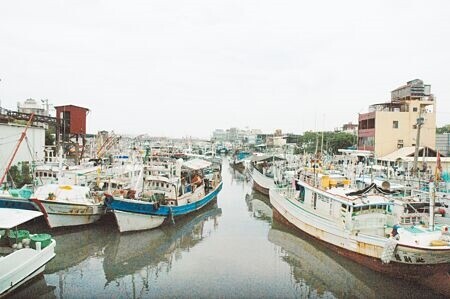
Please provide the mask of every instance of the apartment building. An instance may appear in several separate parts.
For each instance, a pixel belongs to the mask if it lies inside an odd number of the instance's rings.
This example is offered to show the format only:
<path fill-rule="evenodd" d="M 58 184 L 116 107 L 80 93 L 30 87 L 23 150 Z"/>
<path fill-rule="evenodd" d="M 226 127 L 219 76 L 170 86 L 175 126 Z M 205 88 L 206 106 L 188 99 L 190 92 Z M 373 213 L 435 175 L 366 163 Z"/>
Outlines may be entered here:
<path fill-rule="evenodd" d="M 373 152 L 376 157 L 384 156 L 397 150 L 403 147 L 416 146 L 417 132 L 420 127 L 419 146 L 426 146 L 431 148 L 435 148 L 436 142 L 436 120 L 435 101 L 434 97 L 431 93 L 431 86 L 423 83 L 421 79 L 415 79 L 396 89 L 391 92 L 391 98 L 390 102 L 374 104 L 369 107 L 369 112 L 359 115 L 358 134 L 358 150 L 368 150 Z"/>

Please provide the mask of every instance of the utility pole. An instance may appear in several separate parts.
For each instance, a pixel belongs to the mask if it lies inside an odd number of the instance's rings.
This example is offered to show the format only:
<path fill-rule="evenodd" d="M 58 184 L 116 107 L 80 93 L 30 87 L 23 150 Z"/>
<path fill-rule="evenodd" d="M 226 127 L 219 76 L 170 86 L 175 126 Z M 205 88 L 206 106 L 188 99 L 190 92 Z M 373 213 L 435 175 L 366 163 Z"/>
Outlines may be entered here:
<path fill-rule="evenodd" d="M 415 148 L 414 160 L 413 167 L 413 173 L 416 174 L 418 173 L 417 162 L 418 164 L 418 157 L 420 138 L 420 134 L 421 128 L 424 123 L 424 119 L 422 115 L 422 110 L 421 110 L 418 118 L 416 123 L 417 129 L 416 141 Z"/>

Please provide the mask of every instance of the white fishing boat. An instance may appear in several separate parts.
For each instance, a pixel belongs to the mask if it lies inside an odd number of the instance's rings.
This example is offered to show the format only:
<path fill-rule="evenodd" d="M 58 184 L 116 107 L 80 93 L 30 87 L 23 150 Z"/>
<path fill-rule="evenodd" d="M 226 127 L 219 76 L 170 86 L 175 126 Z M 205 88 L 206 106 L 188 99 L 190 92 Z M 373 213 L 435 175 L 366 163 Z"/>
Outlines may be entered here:
<path fill-rule="evenodd" d="M 48 236 L 44 242 L 35 242 L 29 245 L 34 236 L 39 241 L 39 235 L 25 235 L 23 239 L 19 238 L 19 232 L 25 232 L 22 230 L 17 230 L 17 226 L 42 215 L 42 213 L 37 211 L 24 210 L 16 209 L 0 208 L 0 297 L 5 296 L 23 284 L 44 271 L 46 265 L 55 255 L 54 250 L 56 242 Z"/>
<path fill-rule="evenodd" d="M 275 182 L 280 181 L 282 175 L 280 169 L 282 168 L 276 163 L 281 159 L 275 156 L 263 155 L 256 155 L 251 158 L 249 168 L 249 173 L 253 181 L 253 188 L 262 193 L 269 196 L 269 189 L 276 186 Z"/>
<path fill-rule="evenodd" d="M 70 185 L 48 184 L 37 188 L 31 199 L 39 208 L 44 215 L 49 227 L 75 226 L 89 224 L 99 220 L 101 216 L 105 214 L 105 207 L 101 193 L 91 192 L 89 187 Z"/>
<path fill-rule="evenodd" d="M 447 226 L 436 226 L 432 229 L 418 225 L 397 225 L 404 214 L 405 205 L 404 201 L 398 201 L 385 190 L 378 187 L 374 184 L 364 190 L 355 192 L 347 187 L 337 187 L 331 186 L 329 176 L 323 175 L 318 182 L 318 177 L 308 176 L 305 172 L 296 183 L 296 188 L 274 188 L 270 190 L 270 201 L 274 209 L 274 217 L 314 237 L 333 250 L 359 263 L 378 271 L 393 274 L 394 276 L 411 279 L 438 272 L 445 272 L 450 270 L 450 237 Z M 390 234 L 396 238 L 388 238 Z"/>

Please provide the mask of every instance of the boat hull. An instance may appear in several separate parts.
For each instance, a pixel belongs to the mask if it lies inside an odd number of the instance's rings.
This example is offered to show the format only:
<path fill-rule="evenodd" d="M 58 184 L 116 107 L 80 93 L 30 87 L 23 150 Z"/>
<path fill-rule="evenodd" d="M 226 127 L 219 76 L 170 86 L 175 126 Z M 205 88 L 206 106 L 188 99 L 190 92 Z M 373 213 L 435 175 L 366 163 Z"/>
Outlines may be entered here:
<path fill-rule="evenodd" d="M 264 194 L 268 196 L 270 188 L 274 188 L 275 187 L 275 183 L 274 183 L 272 178 L 267 177 L 262 174 L 256 169 L 253 166 L 250 171 L 250 176 L 252 177 L 253 181 L 253 188 L 259 192 Z"/>
<path fill-rule="evenodd" d="M 274 214 L 274 218 L 287 225 L 294 228 L 298 231 L 320 241 L 323 245 L 339 254 L 348 258 L 373 270 L 380 272 L 389 274 L 396 277 L 407 279 L 416 279 L 439 272 L 448 272 L 450 269 L 450 252 L 447 250 L 428 250 L 410 247 L 399 244 L 396 249 L 395 255 L 388 264 L 382 262 L 380 258 L 383 248 L 382 244 L 377 245 L 373 243 L 365 242 L 359 237 L 351 237 L 344 234 L 339 234 L 337 228 L 334 232 L 321 229 L 313 225 L 307 220 L 307 216 L 294 213 L 291 208 L 289 202 L 283 202 L 282 196 L 271 190 L 270 198 Z"/>
<path fill-rule="evenodd" d="M 152 215 L 165 216 L 171 217 L 172 216 L 176 217 L 177 216 L 185 215 L 200 209 L 207 204 L 213 200 L 218 194 L 221 190 L 224 182 L 220 182 L 212 191 L 199 200 L 193 202 L 178 206 L 173 206 L 161 205 L 158 209 L 151 212 Z"/>
<path fill-rule="evenodd" d="M 39 207 L 45 218 L 50 228 L 69 226 L 74 226 L 90 224 L 100 219 L 105 213 L 105 207 L 102 203 L 96 204 L 81 204 L 67 203 L 52 201 L 32 199 Z"/>
<path fill-rule="evenodd" d="M 21 285 L 43 272 L 47 263 L 55 256 L 54 250 L 56 242 L 54 240 L 46 247 L 39 251 L 33 249 L 27 248 L 19 250 L 7 256 L 0 259 L 0 297 L 5 296 Z"/>
<path fill-rule="evenodd" d="M 28 199 L 22 198 L 8 197 L 0 196 L 0 208 L 9 208 L 27 210 L 39 211 L 39 209 L 35 203 Z"/>
<path fill-rule="evenodd" d="M 205 195 L 200 199 L 195 201 L 178 206 L 164 205 L 158 206 L 151 202 L 142 201 L 138 200 L 122 199 L 118 198 L 106 198 L 106 204 L 108 208 L 113 211 L 121 211 L 125 212 L 165 217 L 170 216 L 179 216 L 184 215 L 197 210 L 201 208 L 213 200 L 218 194 L 222 188 L 223 183 L 221 181 L 211 192 Z"/>
<path fill-rule="evenodd" d="M 114 215 L 115 215 L 119 230 L 121 232 L 135 231 L 152 229 L 160 226 L 164 221 L 166 217 L 162 216 L 158 216 L 128 212 L 118 210 L 114 210 Z"/>

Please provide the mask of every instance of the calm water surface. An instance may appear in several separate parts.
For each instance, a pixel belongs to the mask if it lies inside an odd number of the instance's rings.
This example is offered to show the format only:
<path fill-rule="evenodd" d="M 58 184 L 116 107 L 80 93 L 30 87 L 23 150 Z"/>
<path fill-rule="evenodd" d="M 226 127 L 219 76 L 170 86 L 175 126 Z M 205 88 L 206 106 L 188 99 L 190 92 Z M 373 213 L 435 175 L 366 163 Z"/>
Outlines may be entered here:
<path fill-rule="evenodd" d="M 269 198 L 252 190 L 250 181 L 244 176 L 230 168 L 224 163 L 223 172 L 224 186 L 217 200 L 195 214 L 176 221 L 175 225 L 166 225 L 159 229 L 121 235 L 117 231 L 113 217 L 107 217 L 99 222 L 86 227 L 54 230 L 50 232 L 57 241 L 56 256 L 46 267 L 45 274 L 15 294 L 12 298 L 153 298 L 157 297 L 218 298 L 361 298 L 440 298 L 432 290 L 416 284 L 390 278 L 369 270 L 334 254 L 312 240 L 304 239 L 273 219 Z"/>

